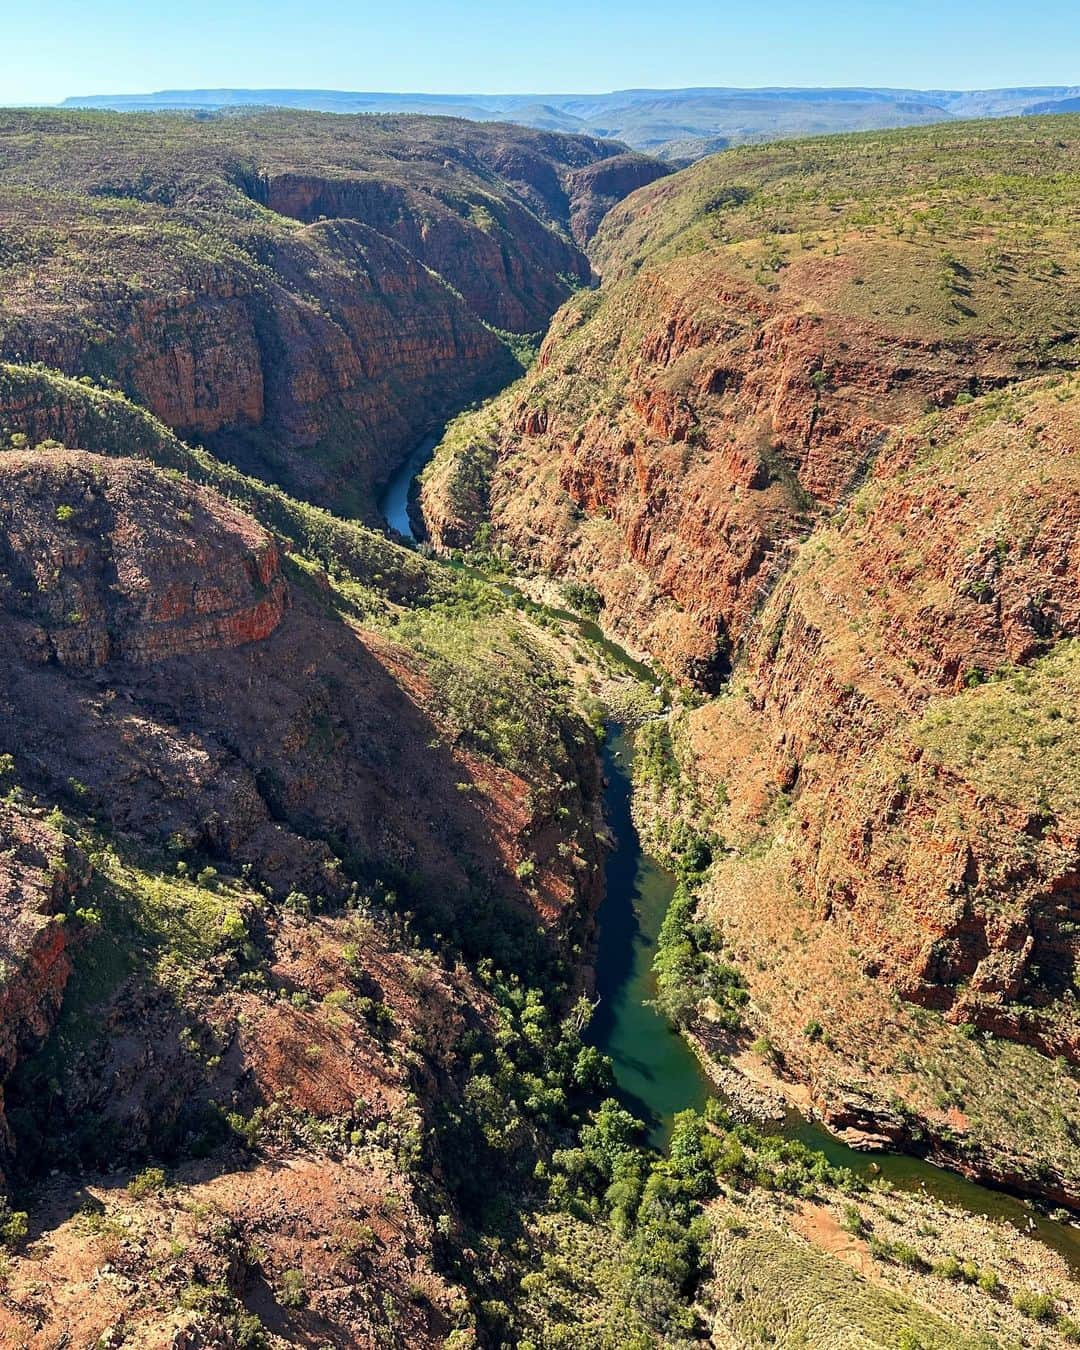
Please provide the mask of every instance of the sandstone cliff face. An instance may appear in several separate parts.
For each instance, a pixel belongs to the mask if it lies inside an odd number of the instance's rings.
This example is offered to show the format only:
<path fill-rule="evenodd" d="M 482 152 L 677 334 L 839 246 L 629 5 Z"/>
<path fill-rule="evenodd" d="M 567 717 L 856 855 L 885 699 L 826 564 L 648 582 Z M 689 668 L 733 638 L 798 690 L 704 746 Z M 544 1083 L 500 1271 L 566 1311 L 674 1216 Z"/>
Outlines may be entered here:
<path fill-rule="evenodd" d="M 638 154 L 624 154 L 601 159 L 575 170 L 570 180 L 570 226 L 573 237 L 583 247 L 593 239 L 608 211 L 624 198 L 666 174 L 667 168 L 651 158 Z"/>
<path fill-rule="evenodd" d="M 71 968 L 67 931 L 58 915 L 66 902 L 88 879 L 89 870 L 84 855 L 29 809 L 6 805 L 0 807 L 0 913 L 3 919 L 0 940 L 0 1157 L 5 1164 L 14 1142 L 4 1112 L 4 1084 L 22 1057 L 39 1046 L 54 1024 Z"/>
<path fill-rule="evenodd" d="M 572 212 L 598 217 L 619 191 L 664 170 L 604 142 L 433 119 L 336 119 L 309 115 L 270 114 L 210 124 L 170 118 L 105 122 L 73 116 L 11 116 L 1 123 L 0 218 L 11 245 L 1 260 L 4 298 L 0 316 L 0 357 L 111 379 L 183 435 L 213 442 L 245 466 L 312 499 L 369 509 L 371 492 L 436 421 L 504 383 L 518 367 L 508 347 L 490 327 L 535 333 L 574 286 L 590 279 L 590 264 L 570 233 Z M 587 177 L 575 188 L 573 175 L 596 160 L 630 158 L 596 187 Z"/>
<path fill-rule="evenodd" d="M 78 375 L 88 372 L 117 384 L 168 424 L 185 435 L 224 446 L 242 464 L 311 498 L 365 503 L 371 484 L 385 477 L 434 416 L 505 380 L 515 363 L 507 350 L 448 288 L 400 247 L 361 224 L 341 222 L 317 225 L 276 238 L 269 231 L 251 248 L 208 262 L 195 235 L 181 237 L 175 252 L 161 250 L 152 230 L 119 241 L 107 226 L 92 231 L 95 262 L 84 285 L 60 267 L 52 278 L 13 284 L 7 292 L 4 353 Z M 148 279 L 136 288 L 121 278 L 109 283 L 108 258 L 120 256 L 124 267 Z M 19 228 L 57 228 L 52 214 L 36 225 L 21 219 Z"/>
<path fill-rule="evenodd" d="M 516 835 L 529 836 L 535 813 L 509 805 L 526 790 L 513 772 L 481 770 L 468 754 L 431 755 L 433 692 L 421 667 L 390 641 L 326 619 L 328 596 L 307 582 L 289 608 L 276 543 L 255 523 L 216 497 L 141 464 L 57 449 L 0 453 L 5 494 L 0 536 L 6 576 L 0 625 L 7 634 L 3 748 L 16 755 L 25 781 L 55 799 L 72 779 L 86 789 L 82 800 L 119 830 L 164 844 L 171 838 L 254 865 L 282 894 L 293 888 L 340 896 L 344 884 L 324 838 L 373 870 L 391 867 L 427 876 L 447 898 L 468 890 L 470 871 L 517 904 L 524 889 L 510 874 Z M 576 901 L 578 885 L 569 861 L 557 856 L 552 842 L 551 918 Z M 475 807 L 459 790 L 463 775 L 479 774 L 485 787 Z M 594 792 L 595 769 L 585 755 L 568 775 Z M 431 818 L 416 816 L 413 793 L 430 804 Z M 575 815 L 587 822 L 590 812 L 583 798 Z M 78 677 L 100 669 L 104 684 Z M 403 797 L 399 780 L 413 784 Z"/>
<path fill-rule="evenodd" d="M 1080 635 L 1077 535 L 1077 389 L 1073 382 L 988 398 L 896 440 L 838 527 L 818 530 L 762 612 L 746 654 L 747 694 L 762 734 L 752 773 L 767 773 L 775 789 L 798 787 L 799 888 L 822 916 L 857 934 L 868 965 L 907 996 L 950 1011 L 954 1021 L 972 1021 L 1037 1037 L 1038 1012 L 1072 984 L 1076 962 L 1072 934 L 1078 830 L 1069 781 L 1055 765 L 1069 739 L 1073 657 L 1060 640 Z M 1075 1052 L 1069 1018 L 1046 1027 L 1051 1053 Z M 994 676 L 1032 664 L 1032 674 L 998 682 Z"/>
<path fill-rule="evenodd" d="M 745 969 L 759 1023 L 791 1076 L 809 1084 L 812 1101 L 834 1125 L 904 1142 L 927 1137 L 952 1165 L 1074 1202 L 1080 1191 L 1080 1166 L 1065 1122 L 1079 1106 L 1074 1076 L 1054 1064 L 1080 1060 L 1075 991 L 1080 964 L 1076 925 L 1080 845 L 1080 802 L 1076 790 L 1077 605 L 1080 390 L 1073 376 L 1025 384 L 932 418 L 889 441 L 869 481 L 832 522 L 817 527 L 752 624 L 732 692 L 688 716 L 684 753 L 729 850 L 714 866 L 703 907 Z"/>
<path fill-rule="evenodd" d="M 907 178 L 887 190 L 881 177 L 893 147 L 868 141 L 862 147 L 860 206 L 827 202 L 828 176 L 845 172 L 840 149 L 812 163 L 800 196 L 791 186 L 792 159 L 783 151 L 754 151 L 719 157 L 646 188 L 609 212 L 592 251 L 604 279 L 601 291 L 569 303 L 556 318 L 533 371 L 499 403 L 494 425 L 457 430 L 424 497 L 435 544 L 458 547 L 488 514 L 496 537 L 518 557 L 597 586 L 605 602 L 604 622 L 654 651 L 670 669 L 715 689 L 752 618 L 818 513 L 835 507 L 856 488 L 891 430 L 958 398 L 1076 358 L 1074 333 L 1080 293 L 1075 273 L 1064 269 L 1044 302 L 1035 255 L 1011 255 L 1003 273 L 993 240 L 1008 229 L 1008 210 L 989 216 L 985 238 L 968 238 L 958 226 L 958 252 L 946 255 L 914 225 L 890 230 L 888 222 L 929 199 L 944 215 L 955 209 L 948 185 L 950 167 L 968 172 L 969 146 L 945 145 L 937 161 L 916 144 Z M 1021 150 L 1007 143 L 988 150 L 1004 164 Z M 1048 179 L 1034 178 L 1032 196 L 1049 192 Z M 1032 204 L 1026 199 L 1014 207 L 1018 219 Z M 1071 163 L 1072 144 L 1057 152 Z"/>
<path fill-rule="evenodd" d="M 1039 383 L 1039 372 L 1076 366 L 1080 279 L 1067 233 L 1048 226 L 1056 171 L 1077 161 L 1077 138 L 1053 139 L 1034 121 L 978 140 L 939 131 L 728 154 L 646 187 L 609 212 L 591 249 L 603 284 L 558 312 L 534 369 L 490 408 L 454 423 L 425 478 L 422 507 L 437 547 L 500 546 L 526 565 L 597 588 L 601 622 L 718 698 L 682 719 L 678 753 L 697 789 L 695 828 L 715 827 L 717 855 L 701 910 L 746 975 L 755 1022 L 804 1096 L 836 1124 L 911 1143 L 930 1139 L 953 1163 L 1058 1197 L 1080 1195 L 1080 1159 L 1057 1106 L 1080 1110 L 1072 1071 L 1058 1072 L 1051 1055 L 1077 1062 L 1075 901 L 1080 837 L 1070 771 L 1077 626 L 1077 390 L 1070 376 Z M 721 1053 L 732 1051 L 704 1003 L 697 1033 Z M 1025 191 L 1003 203 L 993 175 L 1020 167 Z M 1016 242 L 1034 220 L 1035 252 Z M 969 185 L 964 209 L 954 193 L 957 174 Z"/>
<path fill-rule="evenodd" d="M 193 454 L 121 399 L 37 373 L 6 406 L 24 433 L 78 426 L 116 457 L 46 446 L 0 452 L 0 789 L 63 804 L 78 850 L 27 809 L 0 806 L 0 897 L 7 909 L 0 981 L 0 1163 L 13 1190 L 38 1183 L 31 1223 L 50 1234 L 48 1293 L 37 1257 L 14 1255 L 0 1317 L 0 1339 L 34 1343 L 73 1333 L 95 1342 L 119 1324 L 151 1343 L 229 1343 L 254 1317 L 290 1336 L 313 1328 L 346 1344 L 441 1344 L 461 1318 L 461 1291 L 436 1258 L 455 1214 L 442 1185 L 441 1111 L 461 1098 L 471 1048 L 494 1035 L 496 1012 L 467 962 L 489 952 L 508 970 L 580 940 L 595 902 L 602 834 L 594 744 L 583 723 L 538 692 L 551 686 L 545 658 L 508 607 L 498 666 L 482 670 L 483 699 L 513 661 L 535 682 L 522 736 L 535 753 L 510 758 L 462 724 L 445 688 L 477 676 L 458 653 L 418 639 L 393 596 L 414 594 L 424 561 L 381 538 L 365 553 L 362 528 L 298 507 L 293 517 L 327 533 L 336 577 L 301 555 L 289 557 L 263 528 L 216 494 L 127 455 L 140 436 L 155 455 L 212 472 L 213 460 Z M 117 1185 L 150 1160 L 169 1166 L 170 1187 Z M 436 637 L 470 620 L 451 606 L 429 618 Z M 282 1294 L 303 1271 L 302 1307 Z M 154 1265 L 161 1243 L 184 1254 Z M 56 641 L 66 629 L 86 630 L 85 641 Z M 434 581 L 423 595 L 433 608 L 442 594 Z M 282 511 L 281 493 L 253 497 Z"/>
<path fill-rule="evenodd" d="M 474 312 L 493 325 L 514 332 L 538 332 L 565 297 L 567 277 L 583 285 L 592 275 L 587 259 L 571 240 L 560 235 L 516 201 L 501 202 L 490 194 L 475 194 L 472 202 L 458 203 L 458 210 L 436 203 L 424 209 L 406 189 L 372 179 L 350 181 L 288 173 L 272 177 L 259 184 L 259 197 L 276 213 L 309 223 L 329 217 L 361 221 L 407 248 L 409 253 L 451 283 Z M 458 211 L 464 206 L 471 213 L 464 220 Z"/>

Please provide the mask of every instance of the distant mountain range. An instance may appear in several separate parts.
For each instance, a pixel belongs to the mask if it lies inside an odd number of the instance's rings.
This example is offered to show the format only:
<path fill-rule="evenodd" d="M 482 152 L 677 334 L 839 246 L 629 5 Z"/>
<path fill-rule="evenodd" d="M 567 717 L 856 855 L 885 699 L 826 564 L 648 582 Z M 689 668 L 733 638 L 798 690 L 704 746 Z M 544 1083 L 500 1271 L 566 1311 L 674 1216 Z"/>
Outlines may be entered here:
<path fill-rule="evenodd" d="M 91 95 L 66 99 L 61 107 L 136 110 L 222 111 L 270 105 L 346 113 L 424 113 L 480 120 L 509 121 L 537 128 L 609 137 L 669 160 L 689 160 L 736 143 L 821 133 L 892 127 L 971 117 L 992 117 L 1080 110 L 1080 85 L 969 91 L 856 88 L 698 88 L 667 90 L 635 89 L 595 95 L 442 95 L 283 89 L 172 90 L 140 95 Z"/>

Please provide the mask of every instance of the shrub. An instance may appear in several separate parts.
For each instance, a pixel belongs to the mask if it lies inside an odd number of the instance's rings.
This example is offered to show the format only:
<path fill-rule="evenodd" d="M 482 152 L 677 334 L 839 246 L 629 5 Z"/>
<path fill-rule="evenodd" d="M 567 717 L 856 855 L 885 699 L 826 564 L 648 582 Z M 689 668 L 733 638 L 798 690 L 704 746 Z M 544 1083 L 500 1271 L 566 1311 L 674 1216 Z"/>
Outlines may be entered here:
<path fill-rule="evenodd" d="M 134 1198 L 140 1199 L 162 1190 L 166 1187 L 168 1181 L 164 1169 L 151 1167 L 145 1170 L 130 1180 L 127 1186 L 128 1193 Z"/>
<path fill-rule="evenodd" d="M 929 1269 L 929 1264 L 919 1251 L 911 1245 L 903 1241 L 889 1242 L 871 1235 L 869 1243 L 871 1254 L 878 1259 L 892 1262 L 912 1270 L 923 1271 Z"/>
<path fill-rule="evenodd" d="M 280 1302 L 283 1307 L 290 1308 L 298 1308 L 304 1306 L 307 1300 L 304 1273 L 298 1269 L 288 1269 L 283 1272 L 280 1278 Z"/>
<path fill-rule="evenodd" d="M 842 1229 L 852 1235 L 861 1237 L 866 1235 L 869 1231 L 870 1226 L 856 1205 L 850 1203 L 845 1206 L 841 1224 Z"/>
<path fill-rule="evenodd" d="M 569 582 L 563 585 L 563 593 L 569 605 L 574 609 L 593 618 L 598 615 L 603 605 L 603 600 L 599 592 L 594 586 L 585 583 Z"/>
<path fill-rule="evenodd" d="M 1050 1294 L 1021 1289 L 1014 1292 L 1012 1296 L 1012 1305 L 1020 1312 L 1036 1321 L 1049 1322 L 1054 1319 L 1056 1310 L 1054 1297 Z"/>
<path fill-rule="evenodd" d="M 9 1210 L 5 1202 L 0 1208 L 0 1244 L 6 1247 L 14 1247 L 24 1240 L 28 1231 L 28 1216 L 26 1212 Z"/>

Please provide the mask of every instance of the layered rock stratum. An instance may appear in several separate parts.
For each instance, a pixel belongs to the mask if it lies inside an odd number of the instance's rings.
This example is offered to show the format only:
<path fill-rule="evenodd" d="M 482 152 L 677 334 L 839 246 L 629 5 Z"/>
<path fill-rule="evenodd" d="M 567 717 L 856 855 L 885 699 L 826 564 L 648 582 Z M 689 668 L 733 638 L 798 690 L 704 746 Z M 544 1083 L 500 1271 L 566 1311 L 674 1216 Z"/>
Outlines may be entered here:
<path fill-rule="evenodd" d="M 440 418 L 502 385 L 517 366 L 506 336 L 541 331 L 555 308 L 592 273 L 582 248 L 609 204 L 666 169 L 611 142 L 434 118 L 338 118 L 271 112 L 237 119 L 113 118 L 72 114 L 8 113 L 0 122 L 0 223 L 3 229 L 0 358 L 44 364 L 69 374 L 107 378 L 184 435 L 215 444 L 245 465 L 312 498 L 369 508 L 368 493 Z"/>
<path fill-rule="evenodd" d="M 727 153 L 645 188 L 608 213 L 593 248 L 602 286 L 559 311 L 533 370 L 493 405 L 453 425 L 424 481 L 424 514 L 436 547 L 494 550 L 558 578 L 597 609 L 602 623 L 714 698 L 674 717 L 668 749 L 685 772 L 683 789 L 646 784 L 638 811 L 656 846 L 693 830 L 710 839 L 714 860 L 700 908 L 747 978 L 766 1069 L 854 1137 L 935 1148 L 956 1166 L 1075 1203 L 1080 1179 L 1071 1123 L 1078 1109 L 1075 1062 L 1077 824 L 1071 788 L 1077 579 L 1077 325 L 1080 291 L 1070 179 L 1078 145 L 1075 122 L 1061 119 L 811 142 Z M 696 1031 L 717 1054 L 736 1048 L 703 1004 Z"/>
<path fill-rule="evenodd" d="M 1075 360 L 1080 291 L 1067 213 L 1057 214 L 1058 182 L 1075 160 L 1075 141 L 1046 121 L 971 134 L 950 129 L 730 152 L 648 187 L 609 213 L 592 251 L 604 285 L 570 302 L 556 317 L 533 370 L 488 413 L 455 429 L 430 477 L 424 505 L 433 540 L 450 548 L 466 542 L 484 518 L 518 558 L 599 589 L 609 626 L 708 688 L 724 677 L 747 625 L 818 515 L 851 497 L 891 431 L 935 407 Z M 1049 221 L 1037 234 L 1024 228 L 1033 218 Z M 1012 191 L 1000 187 L 1002 174 L 1016 175 Z"/>
<path fill-rule="evenodd" d="M 892 1143 L 1054 1205 L 1080 1201 L 1076 1003 L 1080 792 L 1076 789 L 1077 605 L 1075 121 L 1026 121 L 739 151 L 674 177 L 606 142 L 419 118 L 102 118 L 28 113 L 0 121 L 0 1072 L 0 1340 L 22 1346 L 266 1347 L 834 1343 L 933 1348 L 1072 1343 L 1080 1320 L 1068 1229 L 1029 1232 L 902 1187 L 876 1186 L 790 1138 L 740 1124 L 720 1101 L 678 1115 L 663 1157 L 612 1093 L 611 1065 L 585 1039 L 590 941 L 605 843 L 596 732 L 613 707 L 639 722 L 634 810 L 645 844 L 679 870 L 677 895 L 660 937 L 660 997 L 745 1112 L 791 1100 L 862 1145 Z M 351 518 L 430 421 L 511 375 L 526 335 L 564 299 L 536 365 L 500 399 L 453 424 L 425 480 L 422 502 L 434 548 L 471 550 L 475 568 L 448 568 Z M 668 672 L 666 693 L 563 612 L 574 604 Z"/>

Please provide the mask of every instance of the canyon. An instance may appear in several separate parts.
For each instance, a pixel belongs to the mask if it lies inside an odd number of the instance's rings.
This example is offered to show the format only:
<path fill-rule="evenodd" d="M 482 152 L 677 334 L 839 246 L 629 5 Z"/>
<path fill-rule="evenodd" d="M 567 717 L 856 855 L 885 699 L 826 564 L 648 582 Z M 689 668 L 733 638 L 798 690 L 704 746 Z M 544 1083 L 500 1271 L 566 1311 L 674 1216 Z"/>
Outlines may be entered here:
<path fill-rule="evenodd" d="M 0 218 L 4 231 L 0 358 L 108 380 L 180 432 L 315 501 L 370 507 L 370 491 L 426 429 L 471 399 L 500 387 L 518 366 L 510 338 L 540 331 L 560 302 L 592 274 L 582 248 L 606 206 L 666 170 L 661 165 L 601 140 L 415 118 L 339 121 L 275 112 L 231 123 L 162 117 L 119 119 L 42 113 L 0 115 Z"/>
<path fill-rule="evenodd" d="M 592 250 L 603 282 L 557 314 L 533 369 L 487 408 L 453 423 L 424 478 L 421 504 L 435 549 L 507 557 L 588 597 L 603 626 L 712 698 L 673 713 L 668 749 L 685 781 L 644 793 L 654 848 L 697 831 L 715 859 L 696 909 L 745 973 L 755 1022 L 735 1044 L 704 1000 L 694 1030 L 719 1056 L 761 1042 L 767 1074 L 810 1088 L 812 1102 L 838 1129 L 933 1149 L 963 1170 L 1075 1203 L 1075 1076 L 1053 1064 L 1075 1064 L 1073 910 L 1077 855 L 1068 775 L 1055 747 L 1072 744 L 1071 640 L 1076 634 L 1075 336 L 1080 287 L 1058 179 L 1075 153 L 1070 124 L 1033 121 L 958 137 L 950 128 L 730 152 L 651 185 L 608 214 Z M 997 187 L 1006 168 L 1018 176 L 1007 198 Z M 986 1064 L 965 1063 L 985 1035 Z M 1019 226 L 1033 217 L 1053 223 L 1025 234 Z M 1046 708 L 1061 724 L 1038 729 Z"/>
<path fill-rule="evenodd" d="M 1077 744 L 1078 122 L 1035 117 L 742 148 L 680 170 L 596 137 L 425 116 L 350 117 L 272 110 L 232 116 L 0 113 L 0 1172 L 0 1337 L 5 1344 L 236 1348 L 289 1346 L 1069 1345 L 1080 1332 L 1074 1211 L 1080 1207 Z M 430 446 L 403 532 L 382 527 L 379 493 Z M 965 1190 L 901 1150 L 1012 1193 Z M 676 1101 L 661 1100 L 664 1037 L 675 1047 Z M 878 1165 L 843 1150 L 837 1139 L 891 1152 Z M 621 956 L 610 957 L 612 901 L 623 907 Z"/>

